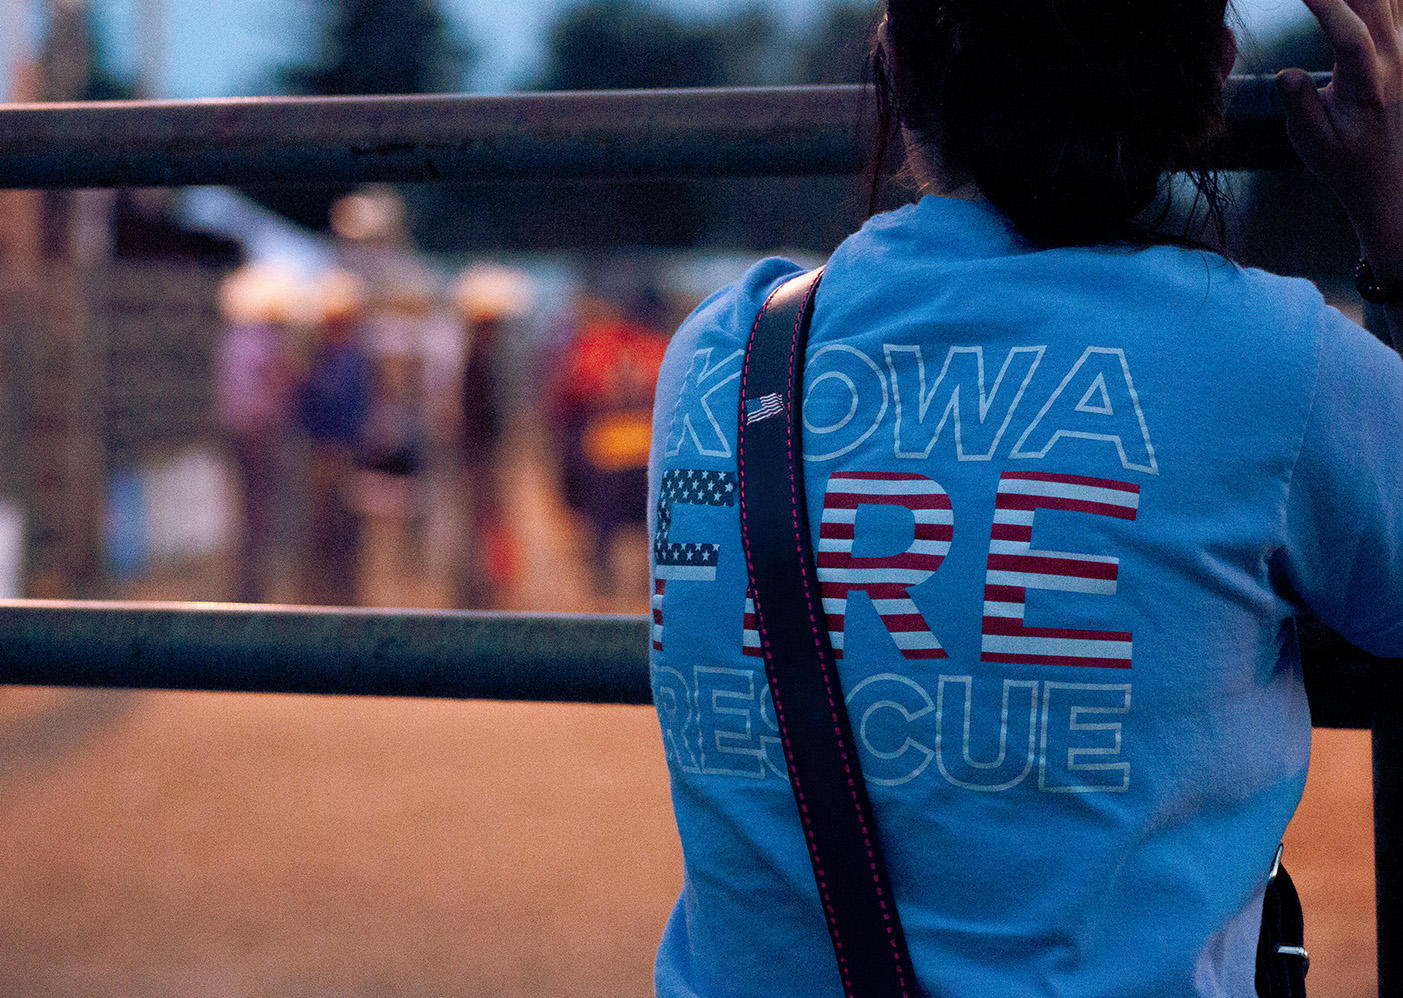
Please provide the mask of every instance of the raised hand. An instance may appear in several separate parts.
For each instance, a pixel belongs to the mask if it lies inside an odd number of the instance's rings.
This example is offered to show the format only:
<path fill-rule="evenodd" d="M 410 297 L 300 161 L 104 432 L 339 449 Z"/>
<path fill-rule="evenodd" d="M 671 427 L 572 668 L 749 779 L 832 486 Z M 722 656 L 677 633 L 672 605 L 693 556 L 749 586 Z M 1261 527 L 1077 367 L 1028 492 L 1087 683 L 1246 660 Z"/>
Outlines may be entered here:
<path fill-rule="evenodd" d="M 1303 0 L 1321 25 L 1337 57 L 1332 82 L 1318 91 L 1308 74 L 1299 69 L 1284 69 L 1278 78 L 1287 109 L 1287 124 L 1292 141 L 1306 167 L 1329 185 L 1346 209 L 1377 276 L 1390 280 L 1403 279 L 1403 0 Z"/>

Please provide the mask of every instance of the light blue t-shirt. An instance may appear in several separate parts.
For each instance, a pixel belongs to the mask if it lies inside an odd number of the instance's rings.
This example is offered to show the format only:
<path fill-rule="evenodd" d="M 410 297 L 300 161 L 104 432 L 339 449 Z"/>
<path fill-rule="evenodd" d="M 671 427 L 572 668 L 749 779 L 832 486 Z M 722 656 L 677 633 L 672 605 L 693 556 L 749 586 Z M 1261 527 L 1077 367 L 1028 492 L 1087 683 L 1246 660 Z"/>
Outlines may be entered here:
<path fill-rule="evenodd" d="M 1330 307 L 1310 284 L 1240 268 L 1211 253 L 1179 248 L 1029 250 L 991 208 L 935 197 L 872 220 L 837 249 L 819 289 L 805 372 L 806 490 L 824 605 L 899 910 L 924 989 L 941 995 L 1251 995 L 1265 875 L 1305 782 L 1311 733 L 1293 620 L 1304 607 L 1374 654 L 1403 656 L 1403 361 Z M 769 259 L 698 308 L 672 342 L 659 387 L 652 463 L 653 681 L 685 860 L 685 886 L 661 943 L 655 980 L 660 995 L 833 996 L 842 993 L 789 785 L 748 608 L 734 489 L 740 352 L 761 302 L 796 266 Z"/>

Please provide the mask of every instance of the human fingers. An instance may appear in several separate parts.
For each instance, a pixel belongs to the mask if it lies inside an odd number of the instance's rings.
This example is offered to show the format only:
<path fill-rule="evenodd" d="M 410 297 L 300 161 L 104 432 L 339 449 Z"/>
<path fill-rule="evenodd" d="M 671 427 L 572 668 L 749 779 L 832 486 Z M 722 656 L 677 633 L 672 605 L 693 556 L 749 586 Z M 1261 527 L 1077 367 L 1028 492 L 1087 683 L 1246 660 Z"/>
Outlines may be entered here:
<path fill-rule="evenodd" d="M 1320 23 L 1326 34 L 1334 41 L 1339 40 L 1344 41 L 1355 37 L 1367 38 L 1369 33 L 1367 25 L 1364 20 L 1351 6 L 1346 0 L 1301 0 Z"/>
<path fill-rule="evenodd" d="M 1377 49 L 1391 51 L 1397 49 L 1398 8 L 1400 0 L 1348 0 L 1348 6 L 1366 26 Z"/>
<path fill-rule="evenodd" d="M 1301 69 L 1287 69 L 1278 74 L 1277 81 L 1285 104 L 1288 135 L 1304 165 L 1318 175 L 1327 164 L 1334 134 L 1334 130 L 1321 97 L 1310 75 Z"/>
<path fill-rule="evenodd" d="M 1373 39 L 1369 24 L 1346 0 L 1303 0 L 1303 2 L 1320 24 L 1338 58 L 1342 54 L 1356 53 L 1373 55 Z M 1367 5 L 1367 12 L 1376 21 L 1376 5 L 1368 0 L 1354 0 L 1362 6 Z"/>
<path fill-rule="evenodd" d="M 1333 92 L 1348 100 L 1365 101 L 1377 98 L 1379 83 L 1377 76 L 1377 52 L 1369 27 L 1346 0 L 1302 0 L 1320 24 L 1335 54 L 1335 66 Z"/>

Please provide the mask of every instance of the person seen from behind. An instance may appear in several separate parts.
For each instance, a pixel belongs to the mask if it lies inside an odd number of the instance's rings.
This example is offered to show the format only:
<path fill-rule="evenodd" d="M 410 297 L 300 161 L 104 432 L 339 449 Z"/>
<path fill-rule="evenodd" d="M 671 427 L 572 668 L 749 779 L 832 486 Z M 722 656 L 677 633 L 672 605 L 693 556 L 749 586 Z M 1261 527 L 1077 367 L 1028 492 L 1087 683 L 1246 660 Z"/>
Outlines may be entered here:
<path fill-rule="evenodd" d="M 1163 198 L 1177 172 L 1195 180 L 1210 218 L 1222 216 L 1213 181 L 1192 168 L 1224 123 L 1224 85 L 1236 53 L 1225 0 L 1033 0 L 1013 6 L 972 0 L 886 0 L 873 61 L 885 141 L 903 138 L 919 201 L 871 218 L 831 256 L 816 296 L 804 374 L 804 485 L 826 623 L 914 972 L 911 992 L 935 995 L 1254 995 L 1256 954 L 1272 857 L 1305 786 L 1311 732 L 1295 622 L 1308 613 L 1373 655 L 1403 657 L 1403 360 L 1327 304 L 1312 284 L 1242 267 L 1164 223 Z M 652 679 L 686 865 L 684 889 L 662 938 L 654 977 L 658 995 L 834 996 L 844 991 L 795 805 L 748 599 L 735 490 L 741 351 L 765 299 L 800 268 L 771 258 L 699 306 L 674 338 L 660 377 L 650 466 L 654 575 Z M 1403 343 L 1403 8 L 1388 0 L 1306 0 L 1336 54 L 1333 81 L 1321 90 L 1299 69 L 1278 77 L 1296 150 L 1343 203 L 1364 251 L 1361 293 L 1384 304 L 1394 348 Z"/>

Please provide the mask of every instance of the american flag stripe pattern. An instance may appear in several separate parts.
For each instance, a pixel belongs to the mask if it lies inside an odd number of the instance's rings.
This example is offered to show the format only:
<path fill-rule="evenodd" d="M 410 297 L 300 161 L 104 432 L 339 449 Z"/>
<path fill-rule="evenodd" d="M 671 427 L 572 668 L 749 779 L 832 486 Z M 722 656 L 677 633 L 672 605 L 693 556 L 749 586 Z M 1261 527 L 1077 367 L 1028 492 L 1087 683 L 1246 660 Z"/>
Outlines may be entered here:
<path fill-rule="evenodd" d="M 1063 510 L 1134 520 L 1138 512 L 1139 486 L 1097 478 L 1034 472 L 1008 472 L 1002 476 L 998 490 L 986 578 L 981 659 L 986 662 L 1112 668 L 1130 668 L 1132 655 L 1131 632 L 1032 626 L 1024 624 L 1028 588 L 1084 594 L 1113 595 L 1117 587 L 1119 559 L 1100 555 L 1034 550 L 1031 546 L 1033 516 L 1037 509 Z"/>
<path fill-rule="evenodd" d="M 848 599 L 853 591 L 865 592 L 906 660 L 944 659 L 946 654 L 908 593 L 909 588 L 924 581 L 939 568 L 950 548 L 953 528 L 953 513 L 949 497 L 937 483 L 919 474 L 856 472 L 838 472 L 831 477 L 826 491 L 816 559 L 823 606 L 835 656 L 842 658 Z M 870 504 L 896 505 L 909 510 L 914 518 L 914 538 L 907 550 L 889 557 L 870 558 L 853 556 L 857 507 Z"/>
<path fill-rule="evenodd" d="M 650 600 L 652 620 L 651 629 L 652 646 L 655 651 L 663 651 L 663 602 L 665 594 L 667 581 L 665 578 L 655 578 L 654 591 Z"/>
<path fill-rule="evenodd" d="M 737 500 L 738 482 L 736 472 L 699 469 L 669 469 L 664 472 L 660 485 L 653 546 L 654 574 L 654 590 L 650 601 L 652 614 L 651 638 L 653 650 L 663 651 L 663 605 L 667 580 L 715 581 L 720 549 L 715 543 L 671 542 L 670 535 L 674 504 L 708 507 L 733 507 Z"/>
<path fill-rule="evenodd" d="M 779 414 L 784 411 L 784 404 L 781 395 L 777 393 L 771 393 L 754 399 L 749 399 L 745 401 L 746 419 L 747 425 L 755 423 Z"/>
<path fill-rule="evenodd" d="M 763 651 L 758 630 L 758 623 L 754 601 L 754 592 L 751 588 L 747 593 L 744 612 L 743 637 L 743 655 L 750 657 L 763 658 Z"/>

